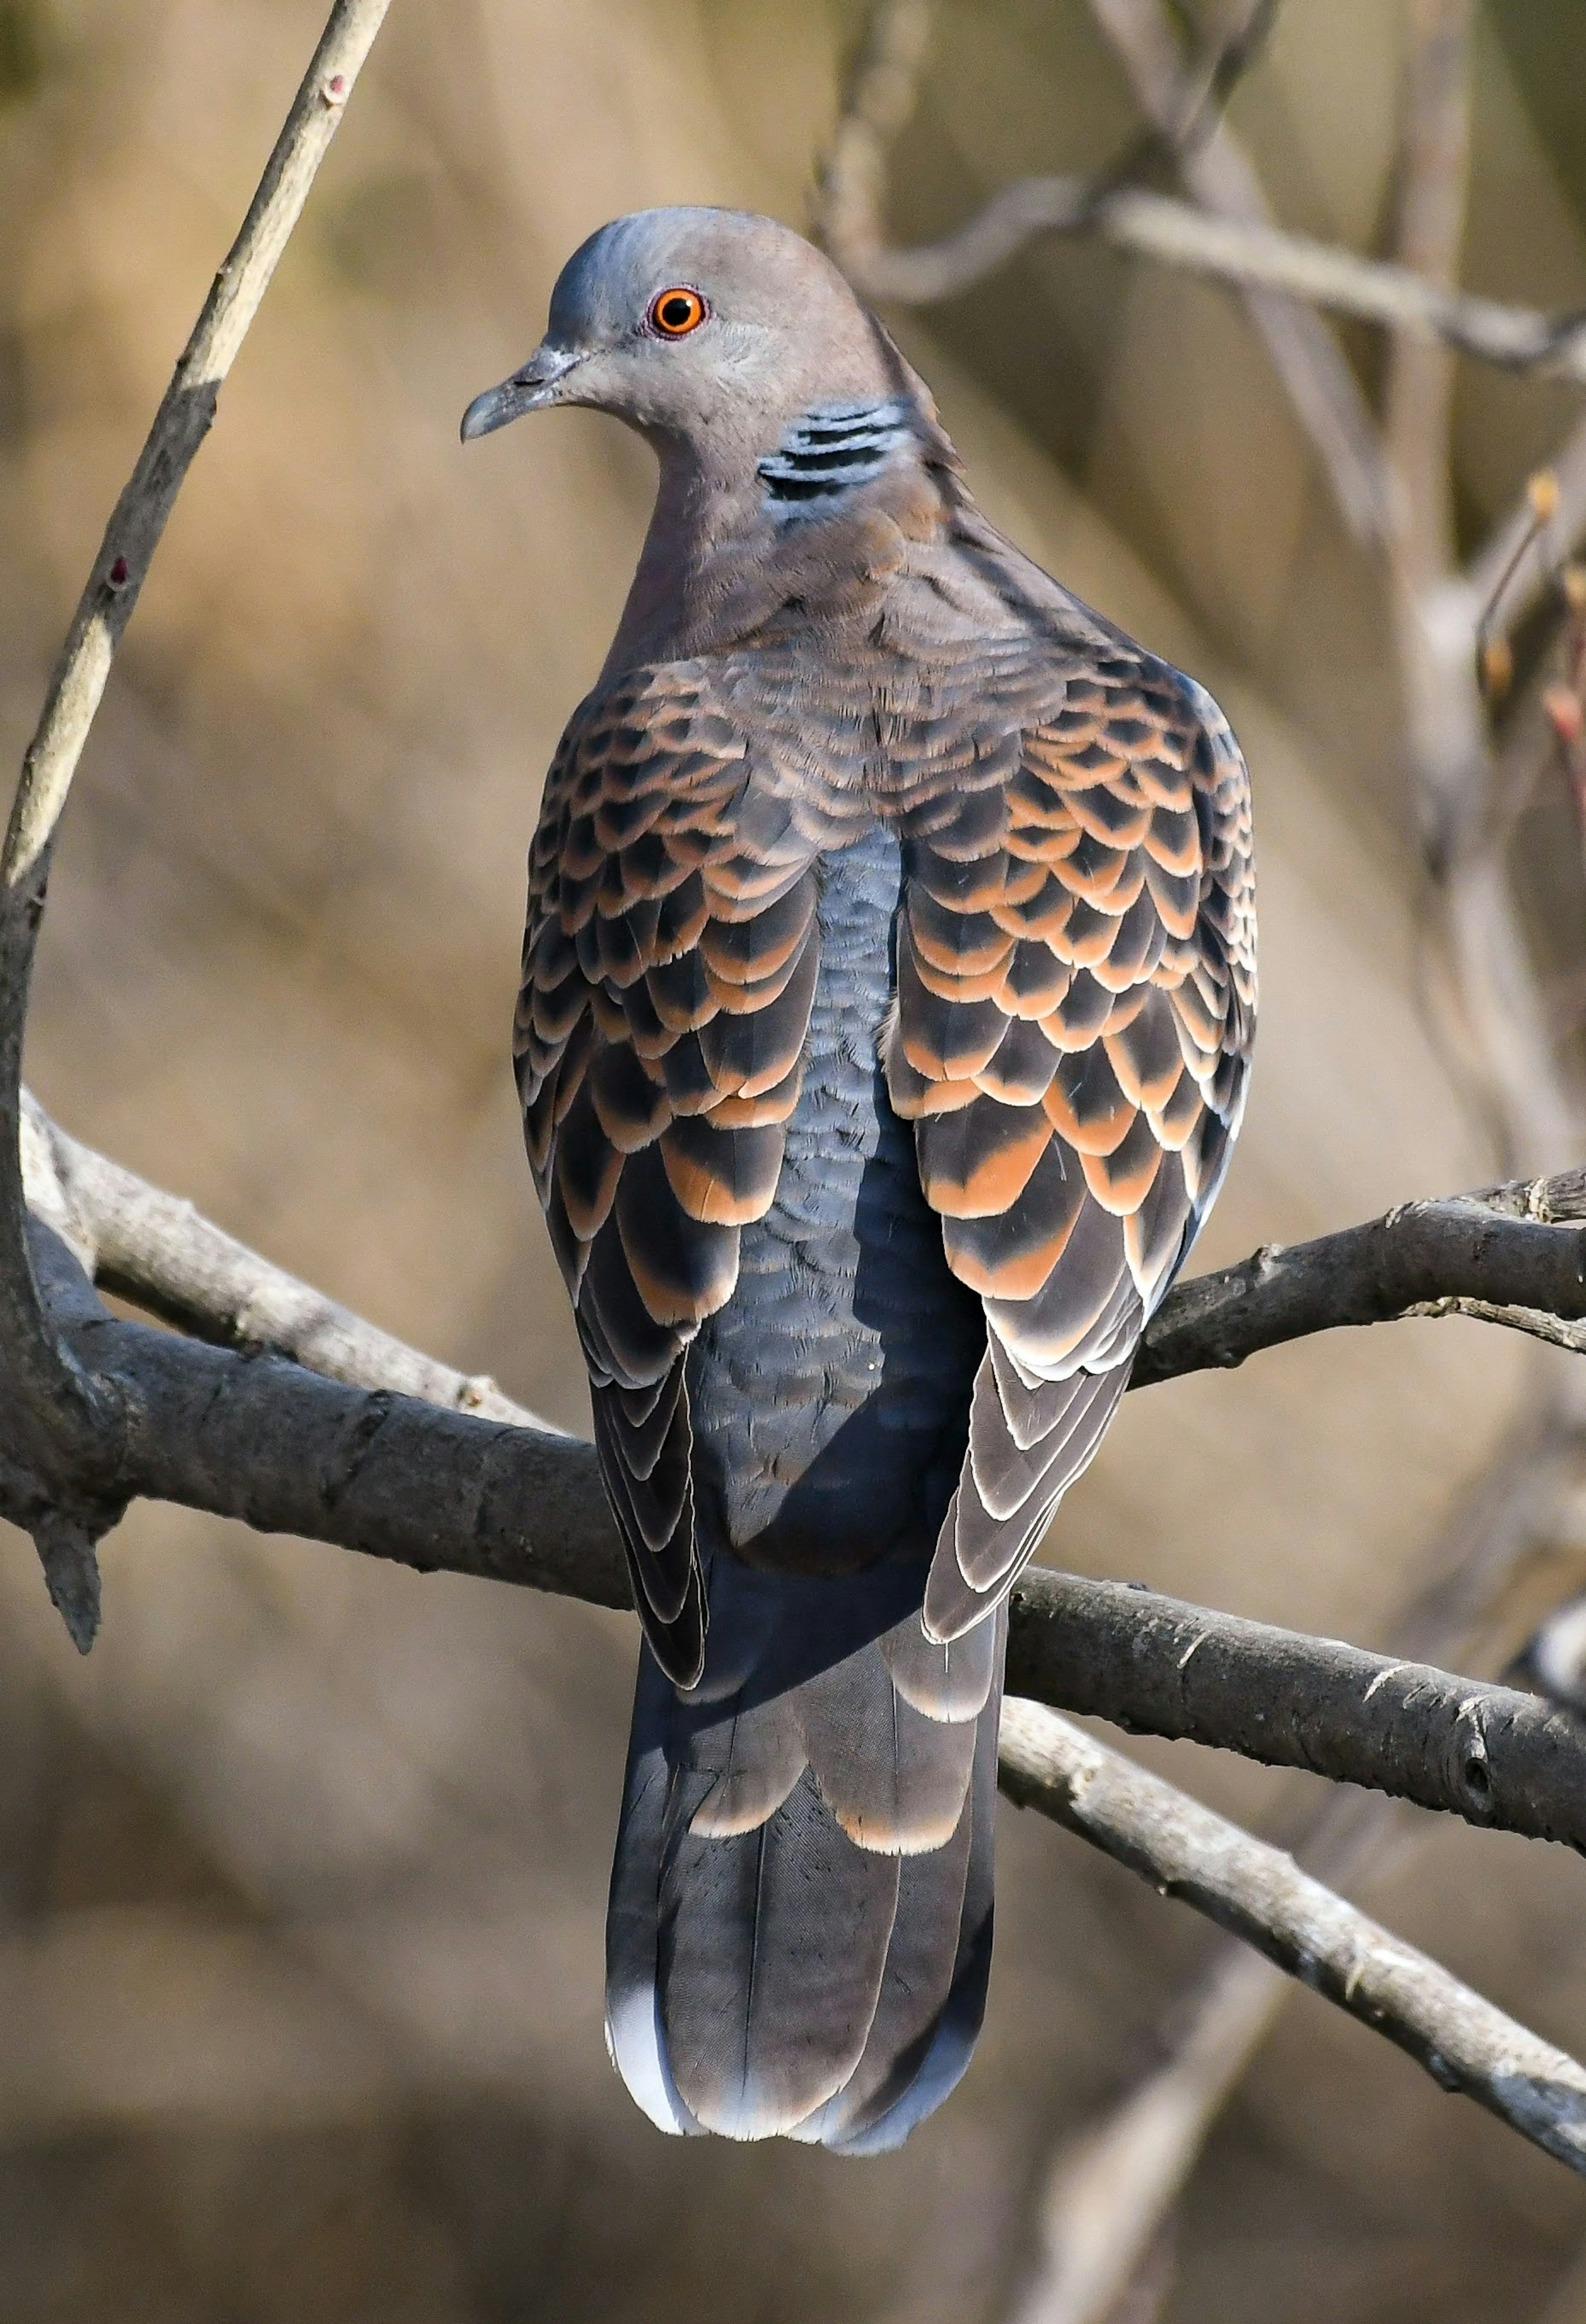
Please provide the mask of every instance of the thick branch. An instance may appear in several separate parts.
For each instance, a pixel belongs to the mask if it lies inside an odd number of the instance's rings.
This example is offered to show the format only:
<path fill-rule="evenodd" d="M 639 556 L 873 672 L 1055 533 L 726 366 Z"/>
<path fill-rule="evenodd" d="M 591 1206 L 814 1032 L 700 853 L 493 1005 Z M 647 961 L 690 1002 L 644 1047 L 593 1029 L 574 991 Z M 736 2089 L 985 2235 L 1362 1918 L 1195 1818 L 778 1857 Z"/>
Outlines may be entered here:
<path fill-rule="evenodd" d="M 1570 2168 L 1586 2174 L 1586 2070 L 1297 1868 L 1289 1856 L 1249 1835 L 1039 1706 L 1012 1700 L 1005 1707 L 1001 1735 L 1001 1781 L 1010 1797 L 1065 1825 L 1166 1893 L 1178 1897 L 1251 1945 L 1285 1970 L 1401 2047 L 1447 2090 L 1469 2096 Z"/>
<path fill-rule="evenodd" d="M 383 1387 L 348 1387 L 273 1355 L 225 1350 L 106 1314 L 63 1241 L 41 1227 L 57 1320 L 79 1359 L 113 1382 L 131 1417 L 116 1492 L 171 1500 L 407 1563 L 509 1581 L 622 1607 L 630 1602 L 621 1553 L 588 1444 L 436 1406 Z M 1140 1731 L 1180 1737 L 1387 1792 L 1484 1824 L 1586 1847 L 1586 1732 L 1533 1697 L 1105 1583 L 1033 1570 L 1014 1594 L 1010 1669 L 1014 1690 Z"/>
<path fill-rule="evenodd" d="M 1468 1821 L 1566 1843 L 1586 1854 L 1586 1728 L 1535 1695 L 1204 1609 L 1122 1584 L 1030 1569 L 1019 1585 L 1009 1652 L 1009 1691 L 1073 1712 L 1094 1714 L 1131 1729 L 1227 1749 L 1267 1765 L 1299 1768 L 1460 1815 Z"/>

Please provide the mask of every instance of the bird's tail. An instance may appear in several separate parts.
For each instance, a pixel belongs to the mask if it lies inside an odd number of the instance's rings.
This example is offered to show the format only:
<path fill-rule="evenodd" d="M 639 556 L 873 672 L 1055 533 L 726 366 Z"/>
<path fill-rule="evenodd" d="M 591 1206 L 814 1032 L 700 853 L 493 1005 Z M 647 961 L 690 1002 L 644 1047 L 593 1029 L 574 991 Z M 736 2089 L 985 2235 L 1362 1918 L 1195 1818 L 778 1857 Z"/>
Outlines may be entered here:
<path fill-rule="evenodd" d="M 992 1929 L 992 1835 L 1005 1614 L 1000 1610 L 948 1646 L 926 1640 L 918 1613 L 924 1569 L 914 1563 L 817 1579 L 763 1573 L 721 1555 L 712 1560 L 706 1670 L 699 1687 L 681 1695 L 642 1647 L 607 1928 L 607 2033 L 613 2057 L 635 2099 L 663 2130 L 755 2138 L 781 2134 L 855 2153 L 891 2149 L 949 2093 L 966 2066 L 983 2015 Z"/>

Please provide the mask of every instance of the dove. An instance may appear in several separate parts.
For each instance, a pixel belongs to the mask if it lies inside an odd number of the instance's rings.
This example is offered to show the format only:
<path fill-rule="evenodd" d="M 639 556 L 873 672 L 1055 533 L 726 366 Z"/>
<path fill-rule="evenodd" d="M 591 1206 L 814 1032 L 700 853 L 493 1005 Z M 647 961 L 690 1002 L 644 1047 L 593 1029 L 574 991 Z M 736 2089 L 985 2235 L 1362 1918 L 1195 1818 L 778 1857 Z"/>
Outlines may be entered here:
<path fill-rule="evenodd" d="M 607 2043 L 628 2089 L 663 2131 L 785 2136 L 856 2154 L 894 2148 L 960 2080 L 982 2023 L 991 1948 L 997 1737 L 1009 1591 L 1115 1414 L 1142 1330 L 1185 1259 L 1221 1185 L 1243 1109 L 1257 1001 L 1249 781 L 1231 729 L 1211 696 L 1051 580 L 979 512 L 927 387 L 827 257 L 774 220 L 680 207 L 623 217 L 587 239 L 557 280 L 540 346 L 465 414 L 465 440 L 559 405 L 594 408 L 637 430 L 659 463 L 655 508 L 611 650 L 554 755 L 533 841 L 514 1054 L 530 1161 L 589 1372 L 595 1437 L 644 1632 L 606 1926 Z"/>

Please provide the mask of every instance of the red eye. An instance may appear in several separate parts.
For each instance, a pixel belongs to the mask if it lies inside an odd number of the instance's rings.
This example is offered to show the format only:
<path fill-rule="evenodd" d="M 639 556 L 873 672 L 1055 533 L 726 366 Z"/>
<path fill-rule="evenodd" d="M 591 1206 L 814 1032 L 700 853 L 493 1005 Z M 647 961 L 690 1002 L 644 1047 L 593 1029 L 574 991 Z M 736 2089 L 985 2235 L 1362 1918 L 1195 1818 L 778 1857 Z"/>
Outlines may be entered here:
<path fill-rule="evenodd" d="M 648 321 L 651 328 L 663 337 L 675 339 L 689 334 L 706 319 L 709 310 L 704 299 L 697 291 L 688 286 L 673 286 L 659 291 L 651 301 L 648 313 Z"/>

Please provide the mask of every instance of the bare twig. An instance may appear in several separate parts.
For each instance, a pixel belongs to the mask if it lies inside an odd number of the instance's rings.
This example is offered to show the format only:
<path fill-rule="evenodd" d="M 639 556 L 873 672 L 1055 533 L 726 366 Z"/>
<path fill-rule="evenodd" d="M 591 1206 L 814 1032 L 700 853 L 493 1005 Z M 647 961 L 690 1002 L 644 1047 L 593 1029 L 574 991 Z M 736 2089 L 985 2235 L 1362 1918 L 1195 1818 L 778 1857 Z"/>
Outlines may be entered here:
<path fill-rule="evenodd" d="M 65 1461 L 86 1494 L 39 1546 L 51 1577 L 80 1609 L 88 1606 L 79 1575 L 102 1523 L 96 1506 L 127 1418 L 104 1384 L 87 1373 L 52 1333 L 31 1264 L 20 1156 L 22 1054 L 32 972 L 55 832 L 124 632 L 182 483 L 212 422 L 220 389 L 258 309 L 389 5 L 389 0 L 337 0 L 239 234 L 217 276 L 111 520 L 51 678 L 39 724 L 26 752 L 0 861 L 0 1329 L 32 1463 L 46 1470 Z M 69 1618 L 79 1640 L 89 1614 Z"/>
<path fill-rule="evenodd" d="M 1100 1848 L 1162 1891 L 1182 1899 L 1409 2053 L 1444 2089 L 1471 2097 L 1570 2168 L 1586 2174 L 1586 2070 L 1301 1871 L 1286 1853 L 1249 1836 L 1043 1708 L 1015 1700 L 1005 1706 L 1001 1740 L 1001 1785 L 1016 1803 L 1037 1808 Z"/>
<path fill-rule="evenodd" d="M 955 232 L 930 244 L 899 249 L 887 244 L 880 218 L 886 148 L 912 110 L 927 13 L 917 0 L 894 2 L 854 77 L 851 99 L 835 133 L 821 190 L 817 224 L 825 244 L 862 295 L 884 302 L 927 304 L 956 296 L 1003 263 L 1028 242 L 1047 232 L 1086 237 L 1243 289 L 1273 291 L 1386 327 L 1419 342 L 1445 345 L 1498 367 L 1586 383 L 1586 319 L 1575 313 L 1551 315 L 1444 289 L 1405 266 L 1384 263 L 1267 225 L 1215 217 L 1195 205 L 1134 188 L 1099 190 L 1089 180 L 1036 175 L 1008 185 Z"/>
<path fill-rule="evenodd" d="M 1497 526 L 1464 573 L 1464 585 L 1478 613 L 1492 604 L 1495 615 L 1487 633 L 1503 635 L 1515 630 L 1535 607 L 1552 579 L 1549 551 L 1564 554 L 1586 529 L 1586 421 L 1581 421 L 1565 439 L 1546 466 L 1558 492 L 1554 511 L 1545 529 L 1538 529 L 1530 495 L 1522 494 L 1512 512 Z M 1512 576 L 1498 596 L 1501 580 L 1507 573 Z"/>
<path fill-rule="evenodd" d="M 1270 213 L 1260 182 L 1243 146 L 1221 116 L 1231 91 L 1231 67 L 1248 68 L 1255 43 L 1265 35 L 1271 9 L 1259 9 L 1218 53 L 1197 103 L 1195 80 L 1162 0 L 1092 0 L 1093 12 L 1118 54 L 1142 108 L 1158 130 L 1191 195 L 1211 214 L 1255 223 L 1270 224 Z M 1363 541 L 1385 539 L 1388 525 L 1388 475 L 1375 422 L 1349 364 L 1326 325 L 1307 305 L 1259 290 L 1247 296 L 1249 311 L 1351 531 Z"/>

